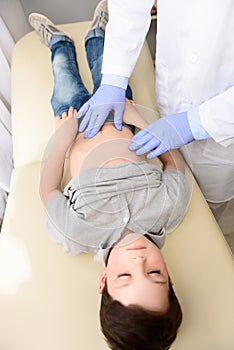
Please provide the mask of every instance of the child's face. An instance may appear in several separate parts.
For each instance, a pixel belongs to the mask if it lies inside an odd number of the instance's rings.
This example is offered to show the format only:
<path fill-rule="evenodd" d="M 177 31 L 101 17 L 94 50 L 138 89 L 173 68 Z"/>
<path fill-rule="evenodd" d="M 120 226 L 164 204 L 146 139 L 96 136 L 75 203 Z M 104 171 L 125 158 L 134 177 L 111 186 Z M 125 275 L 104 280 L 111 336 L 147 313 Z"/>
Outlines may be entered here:
<path fill-rule="evenodd" d="M 169 278 L 166 266 L 161 252 L 156 245 L 145 237 L 139 235 L 138 239 L 123 246 L 116 246 L 111 251 L 107 265 L 103 271 L 99 290 L 101 294 L 106 279 L 109 294 L 116 300 L 127 306 L 131 304 L 139 305 L 148 310 L 161 312 L 165 312 L 169 306 L 168 297 L 169 283 Z"/>

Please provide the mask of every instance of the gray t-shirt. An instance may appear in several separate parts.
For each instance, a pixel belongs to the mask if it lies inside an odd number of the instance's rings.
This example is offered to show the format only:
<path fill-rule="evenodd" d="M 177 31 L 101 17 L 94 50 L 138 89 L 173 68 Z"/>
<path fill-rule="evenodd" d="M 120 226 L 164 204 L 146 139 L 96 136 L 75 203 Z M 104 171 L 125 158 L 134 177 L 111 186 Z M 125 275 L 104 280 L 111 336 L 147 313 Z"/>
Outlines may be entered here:
<path fill-rule="evenodd" d="M 48 202 L 45 209 L 46 226 L 53 241 L 63 246 L 65 252 L 77 255 L 83 252 L 92 252 L 97 253 L 96 260 L 102 259 L 106 252 L 120 237 L 125 228 L 137 233 L 149 235 L 159 248 L 163 247 L 165 236 L 165 231 L 170 231 L 183 219 L 189 200 L 189 188 L 184 174 L 175 170 L 168 170 L 164 171 L 158 166 L 143 161 L 122 164 L 108 167 L 90 169 L 81 172 L 69 182 L 62 193 L 55 194 Z"/>

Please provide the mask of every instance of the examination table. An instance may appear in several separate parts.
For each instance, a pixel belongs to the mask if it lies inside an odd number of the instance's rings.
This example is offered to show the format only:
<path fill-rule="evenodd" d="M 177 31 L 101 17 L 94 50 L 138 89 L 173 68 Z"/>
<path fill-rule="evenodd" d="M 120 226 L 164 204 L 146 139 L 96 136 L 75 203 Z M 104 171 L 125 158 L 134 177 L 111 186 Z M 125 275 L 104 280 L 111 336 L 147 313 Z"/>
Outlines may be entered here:
<path fill-rule="evenodd" d="M 12 66 L 12 122 L 14 166 L 9 195 L 0 241 L 0 350 L 97 350 L 108 349 L 99 327 L 99 308 L 100 296 L 97 294 L 101 264 L 94 262 L 92 254 L 83 254 L 77 257 L 64 253 L 61 247 L 51 241 L 44 225 L 43 216 L 43 208 L 39 195 L 39 184 L 40 170 L 44 149 L 54 131 L 54 121 L 50 101 L 53 85 L 53 79 L 50 60 L 50 50 L 41 44 L 38 36 L 35 32 L 31 32 L 18 41 L 14 48 Z M 191 200 L 184 220 L 173 232 L 167 235 L 163 252 L 183 310 L 183 322 L 172 350 L 234 350 L 234 264 L 231 252 L 191 173 L 187 170 L 188 179 L 192 191 Z M 130 83 L 137 103 L 156 111 L 155 99 L 154 68 L 147 44 L 145 43 Z M 86 60 L 83 41 L 91 22 L 83 22 L 64 25 L 60 27 L 70 32 L 75 40 L 81 76 L 90 90 L 92 86 L 91 77 Z"/>

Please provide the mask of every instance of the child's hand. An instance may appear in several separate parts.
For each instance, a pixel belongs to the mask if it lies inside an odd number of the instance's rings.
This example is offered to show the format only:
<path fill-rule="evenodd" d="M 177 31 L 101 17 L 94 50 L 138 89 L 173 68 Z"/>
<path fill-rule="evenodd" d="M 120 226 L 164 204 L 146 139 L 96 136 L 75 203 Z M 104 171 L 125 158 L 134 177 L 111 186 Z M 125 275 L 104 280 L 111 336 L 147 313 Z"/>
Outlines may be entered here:
<path fill-rule="evenodd" d="M 68 142 L 72 142 L 75 138 L 77 134 L 78 130 L 78 119 L 76 118 L 77 110 L 73 108 L 75 107 L 70 107 L 68 111 L 69 112 L 64 112 L 61 117 L 59 116 L 55 117 L 57 134 L 61 137 Z"/>

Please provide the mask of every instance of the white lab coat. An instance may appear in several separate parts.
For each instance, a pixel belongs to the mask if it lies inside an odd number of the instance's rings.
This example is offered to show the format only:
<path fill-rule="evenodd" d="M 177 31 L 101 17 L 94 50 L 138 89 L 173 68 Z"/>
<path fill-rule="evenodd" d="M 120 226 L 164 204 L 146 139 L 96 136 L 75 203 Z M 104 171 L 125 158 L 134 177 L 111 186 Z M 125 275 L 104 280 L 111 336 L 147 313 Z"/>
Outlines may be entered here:
<path fill-rule="evenodd" d="M 197 179 L 207 200 L 215 202 L 222 202 L 234 197 L 234 41 L 233 37 L 234 29 L 234 0 L 225 0 L 221 3 L 217 0 L 157 0 L 158 13 L 157 28 L 156 63 L 156 97 L 159 110 L 162 116 L 189 110 L 198 105 L 202 125 L 214 140 L 197 141 L 183 148 L 183 152 Z M 106 29 L 106 37 L 103 64 L 103 73 L 110 73 L 129 77 L 134 67 L 150 22 L 150 9 L 154 2 L 149 0 L 108 0 L 110 19 Z"/>

